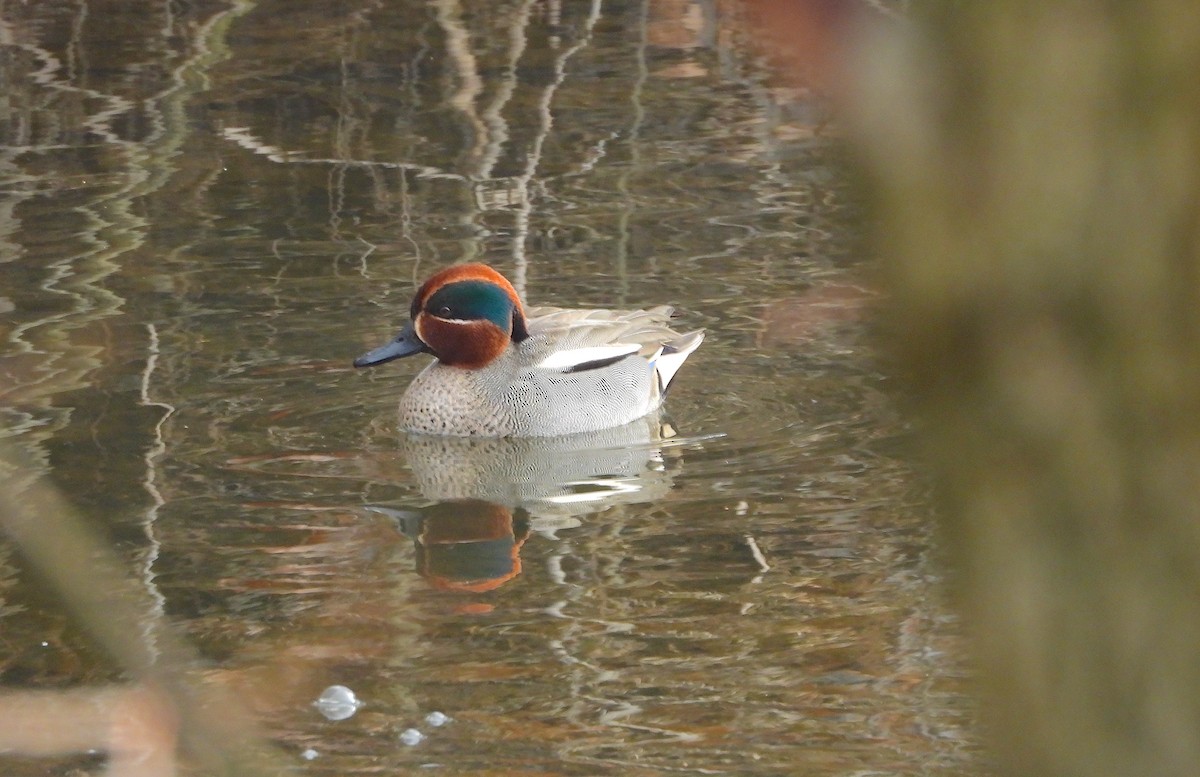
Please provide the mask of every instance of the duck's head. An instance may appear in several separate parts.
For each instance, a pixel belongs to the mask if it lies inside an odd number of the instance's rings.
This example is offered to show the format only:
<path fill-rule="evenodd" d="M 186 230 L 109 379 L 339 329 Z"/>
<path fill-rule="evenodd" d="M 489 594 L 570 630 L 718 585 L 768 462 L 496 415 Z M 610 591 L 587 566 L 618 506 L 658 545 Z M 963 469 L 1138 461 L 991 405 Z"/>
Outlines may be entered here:
<path fill-rule="evenodd" d="M 499 272 L 484 264 L 466 264 L 449 267 L 433 275 L 417 291 L 410 309 L 411 319 L 392 341 L 361 356 L 353 362 L 355 367 L 372 366 L 421 352 L 432 354 L 443 364 L 470 369 L 482 368 L 497 358 L 513 343 L 523 341 L 528 335 L 523 307 L 515 289 Z"/>

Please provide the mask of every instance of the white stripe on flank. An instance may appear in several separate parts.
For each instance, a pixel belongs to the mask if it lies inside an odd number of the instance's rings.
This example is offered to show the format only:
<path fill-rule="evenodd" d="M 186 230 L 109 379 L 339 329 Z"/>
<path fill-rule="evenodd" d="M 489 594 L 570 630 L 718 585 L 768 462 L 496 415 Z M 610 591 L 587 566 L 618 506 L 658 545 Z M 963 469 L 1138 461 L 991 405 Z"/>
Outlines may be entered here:
<path fill-rule="evenodd" d="M 622 357 L 636 353 L 641 349 L 637 343 L 620 343 L 611 345 L 580 348 L 554 352 L 537 365 L 539 368 L 568 370 L 587 363 Z"/>

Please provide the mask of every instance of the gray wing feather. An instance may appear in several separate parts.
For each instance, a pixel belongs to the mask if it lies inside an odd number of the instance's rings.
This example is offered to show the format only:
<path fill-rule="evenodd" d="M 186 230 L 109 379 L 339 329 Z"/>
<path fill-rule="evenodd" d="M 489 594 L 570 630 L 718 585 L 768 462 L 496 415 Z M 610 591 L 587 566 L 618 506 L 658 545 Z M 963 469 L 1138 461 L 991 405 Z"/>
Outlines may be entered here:
<path fill-rule="evenodd" d="M 652 356 L 664 343 L 679 336 L 669 325 L 672 308 L 668 306 L 660 306 L 644 310 L 586 310 L 540 307 L 527 310 L 529 332 L 539 353 L 607 345 L 618 343 L 637 343 L 643 356 Z"/>

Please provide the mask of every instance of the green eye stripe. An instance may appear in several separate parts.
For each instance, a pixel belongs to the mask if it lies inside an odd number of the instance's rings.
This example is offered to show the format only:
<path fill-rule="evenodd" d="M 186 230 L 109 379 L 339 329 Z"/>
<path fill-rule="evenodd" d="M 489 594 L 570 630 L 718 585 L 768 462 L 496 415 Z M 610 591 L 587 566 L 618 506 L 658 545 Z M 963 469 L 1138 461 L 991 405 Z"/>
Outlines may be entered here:
<path fill-rule="evenodd" d="M 474 280 L 465 280 L 449 284 L 439 289 L 429 297 L 424 306 L 426 312 L 435 316 L 460 320 L 486 320 L 494 323 L 501 328 L 507 330 L 512 320 L 513 303 L 505 290 L 489 282 Z"/>

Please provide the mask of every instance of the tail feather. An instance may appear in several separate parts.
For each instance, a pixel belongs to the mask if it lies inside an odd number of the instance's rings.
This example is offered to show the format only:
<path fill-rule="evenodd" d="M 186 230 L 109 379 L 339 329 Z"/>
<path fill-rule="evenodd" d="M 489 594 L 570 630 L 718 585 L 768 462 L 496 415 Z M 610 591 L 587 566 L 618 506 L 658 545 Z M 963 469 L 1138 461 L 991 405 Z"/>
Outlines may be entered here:
<path fill-rule="evenodd" d="M 676 373 L 693 351 L 699 347 L 703 340 L 705 334 L 703 330 L 697 330 L 681 336 L 664 344 L 658 354 L 653 358 L 652 362 L 659 377 L 661 391 L 665 393 L 669 387 Z"/>

